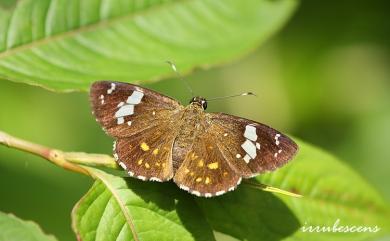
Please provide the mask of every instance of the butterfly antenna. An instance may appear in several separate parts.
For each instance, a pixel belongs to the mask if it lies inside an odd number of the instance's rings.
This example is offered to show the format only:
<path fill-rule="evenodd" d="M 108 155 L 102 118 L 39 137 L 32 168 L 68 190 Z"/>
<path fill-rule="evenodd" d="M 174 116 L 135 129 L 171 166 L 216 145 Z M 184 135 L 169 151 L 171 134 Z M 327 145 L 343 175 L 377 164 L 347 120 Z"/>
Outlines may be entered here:
<path fill-rule="evenodd" d="M 178 78 L 184 82 L 186 86 L 190 93 L 191 93 L 192 97 L 194 97 L 194 93 L 188 82 L 184 79 L 177 69 L 175 64 L 174 63 L 170 61 L 166 61 L 171 67 L 172 69 L 176 74 Z"/>
<path fill-rule="evenodd" d="M 221 100 L 224 99 L 231 98 L 235 97 L 244 96 L 250 95 L 258 97 L 257 96 L 257 95 L 252 92 L 244 92 L 244 93 L 233 95 L 218 97 L 207 99 L 207 101 Z"/>

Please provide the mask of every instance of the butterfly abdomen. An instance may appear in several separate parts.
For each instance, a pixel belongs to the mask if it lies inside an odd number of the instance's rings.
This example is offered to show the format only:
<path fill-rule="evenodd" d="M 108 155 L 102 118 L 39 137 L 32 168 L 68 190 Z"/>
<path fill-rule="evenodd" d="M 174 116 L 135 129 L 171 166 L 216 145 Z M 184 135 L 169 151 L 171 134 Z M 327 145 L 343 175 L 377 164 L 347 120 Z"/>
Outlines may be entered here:
<path fill-rule="evenodd" d="M 200 123 L 202 123 L 201 119 L 204 118 L 204 111 L 199 105 L 188 105 L 184 111 L 181 122 L 181 126 L 179 128 L 179 133 L 176 138 L 174 142 L 172 157 L 173 163 L 173 168 L 175 172 L 184 160 L 186 156 L 190 151 L 197 135 L 197 134 L 202 132 L 206 128 Z"/>

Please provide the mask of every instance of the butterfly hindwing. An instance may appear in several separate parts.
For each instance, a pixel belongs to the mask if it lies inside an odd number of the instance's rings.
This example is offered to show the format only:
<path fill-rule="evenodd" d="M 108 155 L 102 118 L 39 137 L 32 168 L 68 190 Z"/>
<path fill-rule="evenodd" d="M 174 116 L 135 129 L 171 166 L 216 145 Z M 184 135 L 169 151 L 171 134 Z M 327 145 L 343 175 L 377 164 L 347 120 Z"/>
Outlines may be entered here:
<path fill-rule="evenodd" d="M 197 138 L 193 144 L 192 150 L 187 154 L 179 168 L 176 172 L 174 178 L 174 182 L 181 188 L 195 195 L 200 196 L 209 197 L 221 195 L 228 191 L 233 191 L 241 181 L 241 177 L 231 168 L 213 140 L 212 133 L 205 132 Z"/>
<path fill-rule="evenodd" d="M 232 169 L 245 178 L 248 178 L 267 171 L 271 171 L 287 163 L 296 153 L 298 148 L 297 144 L 285 135 L 272 128 L 260 123 L 237 117 L 221 113 L 209 113 L 208 116 L 210 124 L 208 131 L 214 134 L 214 140 Z"/>
<path fill-rule="evenodd" d="M 249 178 L 264 172 L 273 170 L 288 162 L 295 154 L 298 147 L 291 139 L 277 131 L 263 124 L 237 117 L 221 113 L 204 113 L 205 117 L 201 125 L 203 127 L 194 142 L 191 150 L 186 156 L 184 160 L 175 174 L 174 181 L 183 189 L 195 195 L 209 197 L 220 195 L 226 192 L 234 190 L 241 181 L 241 178 Z"/>
<path fill-rule="evenodd" d="M 167 123 L 161 123 L 161 125 L 148 129 L 141 134 L 132 136 L 132 137 L 121 138 L 117 140 L 114 146 L 114 156 L 117 160 L 120 166 L 121 166 L 127 171 L 129 175 L 142 180 L 163 181 L 167 181 L 173 177 L 172 156 L 172 148 L 175 137 L 177 135 L 177 131 L 172 126 Z"/>
<path fill-rule="evenodd" d="M 106 132 L 111 136 L 118 138 L 125 137 L 129 137 L 136 134 L 140 134 L 145 130 L 157 125 L 161 122 L 169 121 L 171 116 L 179 112 L 183 107 L 175 100 L 151 90 L 139 86 L 126 83 L 107 81 L 99 81 L 92 84 L 90 92 L 90 101 L 92 105 L 93 112 L 97 120 L 103 127 Z"/>

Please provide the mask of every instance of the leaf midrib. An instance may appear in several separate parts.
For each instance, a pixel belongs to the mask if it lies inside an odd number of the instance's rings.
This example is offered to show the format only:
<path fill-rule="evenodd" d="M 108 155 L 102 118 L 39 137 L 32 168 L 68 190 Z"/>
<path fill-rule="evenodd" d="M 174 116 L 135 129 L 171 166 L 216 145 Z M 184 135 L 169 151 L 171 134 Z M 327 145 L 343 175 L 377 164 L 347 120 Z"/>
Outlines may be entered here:
<path fill-rule="evenodd" d="M 125 217 L 127 223 L 133 235 L 134 239 L 134 240 L 139 241 L 139 238 L 137 233 L 136 232 L 135 227 L 130 214 L 127 209 L 126 205 L 122 202 L 121 198 L 116 194 L 115 189 L 114 187 L 110 185 L 110 183 L 106 180 L 104 176 L 97 172 L 95 172 L 94 175 L 95 176 L 104 183 L 105 186 L 109 189 L 111 193 L 118 203 L 119 207 L 121 208 L 122 212 Z"/>
<path fill-rule="evenodd" d="M 68 31 L 62 32 L 46 37 L 41 38 L 32 42 L 19 45 L 15 47 L 7 49 L 0 53 L 0 59 L 5 58 L 13 54 L 29 49 L 39 46 L 43 45 L 50 42 L 60 40 L 77 34 L 95 30 L 99 28 L 102 28 L 121 21 L 132 18 L 132 17 L 143 14 L 147 12 L 157 11 L 157 10 L 170 5 L 177 4 L 184 2 L 192 0 L 177 0 L 172 2 L 166 3 L 159 3 L 148 8 L 144 9 L 113 17 L 105 20 L 101 20 L 100 17 L 96 22 L 78 27 L 79 28 L 72 29 Z M 15 11 L 14 9 L 11 14 Z"/>

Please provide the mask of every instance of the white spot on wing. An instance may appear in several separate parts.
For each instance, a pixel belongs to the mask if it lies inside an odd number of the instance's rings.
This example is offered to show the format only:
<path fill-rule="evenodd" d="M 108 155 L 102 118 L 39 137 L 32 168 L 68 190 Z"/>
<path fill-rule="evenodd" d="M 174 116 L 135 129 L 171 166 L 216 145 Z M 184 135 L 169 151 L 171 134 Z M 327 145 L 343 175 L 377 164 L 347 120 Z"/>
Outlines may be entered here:
<path fill-rule="evenodd" d="M 140 103 L 144 95 L 143 93 L 138 91 L 134 91 L 128 98 L 126 102 L 129 104 L 135 105 Z"/>
<path fill-rule="evenodd" d="M 150 181 L 153 181 L 162 182 L 162 180 L 156 177 L 152 177 L 151 176 Z"/>
<path fill-rule="evenodd" d="M 116 106 L 119 108 L 116 112 L 114 116 L 114 117 L 118 119 L 118 124 L 120 124 L 124 123 L 124 119 L 121 117 L 129 116 L 134 114 L 134 109 L 135 105 L 139 104 L 141 101 L 144 95 L 142 92 L 135 90 L 128 98 L 126 102 L 127 103 L 121 102 Z M 130 127 L 131 123 L 132 122 L 128 122 L 127 123 Z"/>
<path fill-rule="evenodd" d="M 246 154 L 243 159 L 245 159 L 243 160 L 247 163 L 249 163 L 250 159 L 251 159 L 249 155 L 247 154 Z"/>
<path fill-rule="evenodd" d="M 208 198 L 208 197 L 212 197 L 212 194 L 210 193 L 205 193 L 204 196 Z"/>
<path fill-rule="evenodd" d="M 188 189 L 190 188 L 184 185 L 180 184 L 179 187 L 184 190 L 186 191 L 190 190 Z"/>
<path fill-rule="evenodd" d="M 115 114 L 115 117 L 118 118 L 118 117 L 122 117 L 126 116 L 131 115 L 134 113 L 134 106 L 132 105 L 125 105 L 121 107 L 120 108 Z"/>
<path fill-rule="evenodd" d="M 117 120 L 117 124 L 119 125 L 124 123 L 124 117 L 119 117 Z"/>
<path fill-rule="evenodd" d="M 257 140 L 256 127 L 255 127 L 251 125 L 246 125 L 246 128 L 244 133 L 244 137 L 252 141 L 256 141 Z"/>
<path fill-rule="evenodd" d="M 111 83 L 111 88 L 107 90 L 107 94 L 111 94 L 115 89 L 116 86 L 115 83 Z"/>
<path fill-rule="evenodd" d="M 236 154 L 236 158 L 241 158 L 241 156 L 238 152 L 238 154 Z"/>
<path fill-rule="evenodd" d="M 191 193 L 197 196 L 200 196 L 200 192 L 196 191 L 192 191 Z"/>
<path fill-rule="evenodd" d="M 122 168 L 126 170 L 127 169 L 126 165 L 122 162 L 119 162 L 119 164 Z"/>
<path fill-rule="evenodd" d="M 224 133 L 225 138 L 228 134 L 226 133 Z"/>
<path fill-rule="evenodd" d="M 253 144 L 250 140 L 246 140 L 241 146 L 248 155 L 253 159 L 255 158 L 257 154 L 256 153 L 256 148 L 255 144 Z"/>
<path fill-rule="evenodd" d="M 282 149 L 279 149 L 277 153 L 276 151 L 274 154 L 275 159 L 278 155 L 279 154 L 282 152 Z"/>
<path fill-rule="evenodd" d="M 141 176 L 137 176 L 137 178 L 145 181 L 147 179 L 145 178 L 147 177 L 143 176 L 139 175 Z"/>
<path fill-rule="evenodd" d="M 222 191 L 224 190 L 220 191 L 219 191 L 214 194 L 217 196 L 219 196 L 225 193 L 227 191 Z"/>
<path fill-rule="evenodd" d="M 130 121 L 127 122 L 128 126 L 131 126 L 132 122 Z"/>
<path fill-rule="evenodd" d="M 255 141 L 259 138 L 258 137 L 256 133 L 256 127 L 250 124 L 247 124 L 245 128 L 244 136 L 246 139 L 242 145 L 240 146 L 243 148 L 246 153 L 245 158 L 244 156 L 244 161 L 248 164 L 251 159 L 255 159 L 257 155 L 257 150 L 255 149 L 260 149 L 260 145 L 258 142 Z"/>
<path fill-rule="evenodd" d="M 275 137 L 275 144 L 278 145 L 280 144 L 279 139 L 278 139 L 281 135 L 280 134 L 276 134 Z"/>

